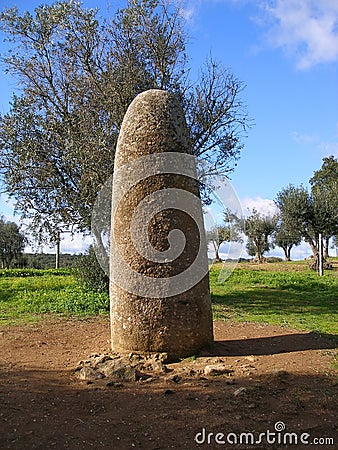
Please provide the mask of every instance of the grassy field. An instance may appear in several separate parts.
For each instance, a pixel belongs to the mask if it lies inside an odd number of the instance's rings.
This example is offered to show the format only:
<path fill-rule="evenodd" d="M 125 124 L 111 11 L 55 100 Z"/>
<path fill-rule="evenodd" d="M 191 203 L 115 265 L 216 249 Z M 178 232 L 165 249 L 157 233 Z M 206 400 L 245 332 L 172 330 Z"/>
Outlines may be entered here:
<path fill-rule="evenodd" d="M 246 263 L 239 264 L 232 274 L 226 281 L 221 283 L 217 281 L 221 265 L 212 268 L 210 275 L 210 282 L 214 313 L 215 317 L 220 319 L 266 323 L 334 335 L 338 333 L 338 317 L 337 313 L 338 299 L 338 270 L 326 271 L 324 277 L 319 277 L 315 272 L 310 270 L 305 262 L 291 262 L 289 263 L 274 263 L 255 265 Z"/>
<path fill-rule="evenodd" d="M 229 278 L 223 282 L 217 282 L 222 265 L 213 266 L 210 272 L 210 284 L 215 318 L 226 320 L 244 321 L 266 323 L 329 334 L 337 334 L 338 270 L 326 271 L 322 278 L 308 268 L 305 262 L 273 263 L 258 265 L 240 263 Z M 107 314 L 109 307 L 108 295 L 87 290 L 80 286 L 69 270 L 22 270 L 0 271 L 0 325 L 36 321 L 48 314 L 65 315 L 84 315 Z"/>
<path fill-rule="evenodd" d="M 19 270 L 0 271 L 0 325 L 15 324 L 22 322 L 33 322 L 43 318 L 44 314 L 68 315 L 92 315 L 106 313 L 109 309 L 109 302 L 108 295 L 87 290 L 78 284 L 71 271 L 62 269 L 58 270 L 42 270 L 30 269 L 26 270 L 18 269 Z"/>

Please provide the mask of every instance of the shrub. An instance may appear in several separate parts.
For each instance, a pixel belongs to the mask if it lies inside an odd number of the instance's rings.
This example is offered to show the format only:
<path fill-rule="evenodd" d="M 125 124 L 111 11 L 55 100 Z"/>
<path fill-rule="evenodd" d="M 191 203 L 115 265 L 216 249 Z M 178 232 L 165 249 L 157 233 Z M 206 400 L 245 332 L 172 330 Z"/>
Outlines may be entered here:
<path fill-rule="evenodd" d="M 279 257 L 272 256 L 271 257 L 267 257 L 266 256 L 265 261 L 269 263 L 274 263 L 283 262 L 283 259 Z"/>
<path fill-rule="evenodd" d="M 75 276 L 79 282 L 87 288 L 94 291 L 99 292 L 109 292 L 109 278 L 104 272 L 97 260 L 93 246 L 90 246 L 87 253 L 80 256 L 76 262 L 75 267 Z"/>

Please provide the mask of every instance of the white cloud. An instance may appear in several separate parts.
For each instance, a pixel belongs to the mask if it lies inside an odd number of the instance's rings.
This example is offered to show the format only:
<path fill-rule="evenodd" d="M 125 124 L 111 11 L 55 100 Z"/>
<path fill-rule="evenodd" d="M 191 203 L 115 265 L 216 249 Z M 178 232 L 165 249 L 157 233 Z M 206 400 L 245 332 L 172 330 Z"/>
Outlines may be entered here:
<path fill-rule="evenodd" d="M 282 49 L 296 58 L 297 69 L 308 69 L 320 63 L 338 62 L 338 0 L 273 0 L 270 2 L 263 0 L 261 2 L 262 9 L 266 12 L 266 18 L 269 24 L 269 30 L 267 34 L 268 44 Z"/>
<path fill-rule="evenodd" d="M 338 142 L 320 142 L 318 146 L 320 149 L 322 154 L 326 156 L 330 156 L 332 155 L 336 157 L 338 157 Z"/>
<path fill-rule="evenodd" d="M 218 3 L 232 3 L 244 6 L 250 4 L 259 10 L 258 14 L 250 18 L 267 29 L 265 36 L 265 43 L 275 48 L 280 48 L 295 59 L 297 68 L 301 70 L 305 70 L 322 63 L 338 62 L 338 0 L 333 0 L 188 0 L 182 3 L 182 16 L 191 24 L 199 13 L 202 4 Z"/>
<path fill-rule="evenodd" d="M 297 260 L 301 260 L 307 258 L 308 258 L 313 254 L 310 246 L 304 241 L 302 241 L 300 245 L 292 247 L 291 254 L 291 259 Z"/>
<path fill-rule="evenodd" d="M 185 7 L 181 8 L 181 14 L 184 19 L 188 22 L 192 21 L 193 17 L 195 16 L 196 12 L 197 9 L 195 5 L 190 4 Z"/>
<path fill-rule="evenodd" d="M 176 0 L 177 5 L 180 9 L 180 13 L 184 20 L 188 23 L 193 23 L 195 19 L 198 14 L 201 4 L 204 0 L 190 0 L 184 1 L 180 0 Z"/>
<path fill-rule="evenodd" d="M 14 202 L 7 196 L 1 193 L 0 198 L 0 217 L 2 217 L 3 216 L 6 221 L 13 221 L 17 223 L 19 222 L 19 218 L 18 216 L 14 216 Z"/>
<path fill-rule="evenodd" d="M 318 137 L 315 136 L 310 134 L 302 133 L 296 131 L 291 134 L 292 139 L 297 143 L 302 145 L 306 145 L 317 144 L 318 142 Z"/>
<path fill-rule="evenodd" d="M 89 246 L 92 242 L 92 237 L 90 236 L 83 237 L 82 233 L 74 233 L 73 237 L 70 233 L 61 233 L 60 252 L 63 253 L 72 254 L 76 254 L 85 253 Z M 55 246 L 51 245 L 38 245 L 36 242 L 32 241 L 30 246 L 29 244 L 25 249 L 25 253 L 34 253 L 39 252 L 46 253 L 55 254 Z"/>
<path fill-rule="evenodd" d="M 275 214 L 277 212 L 277 208 L 273 200 L 269 199 L 265 199 L 261 197 L 257 196 L 256 198 L 245 198 L 241 201 L 244 214 L 246 216 L 254 209 L 255 209 L 260 213 L 263 215 L 267 216 L 271 216 Z"/>
<path fill-rule="evenodd" d="M 83 237 L 82 233 L 77 233 L 72 236 L 68 233 L 65 233 L 62 238 L 60 248 L 62 253 L 67 253 L 76 254 L 83 253 L 87 250 L 89 246 L 93 241 L 91 236 Z"/>
<path fill-rule="evenodd" d="M 23 225 L 22 229 L 24 233 L 26 233 L 29 240 L 31 241 L 31 245 L 27 245 L 25 249 L 25 253 L 35 253 L 37 250 L 45 253 L 55 253 L 55 249 L 53 246 L 45 245 L 38 245 L 34 240 L 27 232 L 27 228 L 28 222 L 22 223 L 21 219 L 19 215 L 14 215 L 14 202 L 3 193 L 0 197 L 0 217 L 3 216 L 6 221 L 11 221 L 16 222 L 19 226 Z M 92 238 L 89 236 L 83 238 L 82 233 L 74 233 L 73 237 L 70 233 L 64 233 L 61 237 L 61 253 L 84 253 L 92 242 Z"/>
<path fill-rule="evenodd" d="M 302 145 L 309 146 L 313 146 L 319 150 L 322 156 L 329 156 L 334 155 L 332 156 L 338 157 L 338 142 L 336 139 L 328 140 L 323 140 L 317 136 L 305 133 L 302 133 L 295 131 L 291 135 L 292 139 L 298 144 L 304 146 Z"/>

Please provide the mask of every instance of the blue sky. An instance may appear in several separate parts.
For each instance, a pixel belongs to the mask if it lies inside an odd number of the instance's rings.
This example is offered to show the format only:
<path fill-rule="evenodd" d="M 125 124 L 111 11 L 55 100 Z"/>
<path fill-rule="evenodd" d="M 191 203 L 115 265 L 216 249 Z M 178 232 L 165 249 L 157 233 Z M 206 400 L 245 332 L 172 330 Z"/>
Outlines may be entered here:
<path fill-rule="evenodd" d="M 190 0 L 183 2 L 183 13 L 187 21 L 186 26 L 191 39 L 188 50 L 191 61 L 191 75 L 195 75 L 209 53 L 224 65 L 230 67 L 235 76 L 244 82 L 246 87 L 242 95 L 254 124 L 253 128 L 249 130 L 238 166 L 231 176 L 231 182 L 241 201 L 244 209 L 256 207 L 263 212 L 268 212 L 278 191 L 290 184 L 307 184 L 314 171 L 321 167 L 323 157 L 331 155 L 338 157 L 338 0 Z M 1 73 L 0 84 L 1 93 L 0 102 L 0 113 L 6 112 L 15 81 Z M 112 15 L 116 8 L 125 5 L 124 1 L 84 0 L 84 6 L 99 7 L 103 14 L 107 14 L 107 4 Z M 0 0 L 1 9 L 17 5 L 19 9 L 31 11 L 42 2 L 34 0 Z M 0 213 L 11 214 L 7 205 L 0 199 Z"/>

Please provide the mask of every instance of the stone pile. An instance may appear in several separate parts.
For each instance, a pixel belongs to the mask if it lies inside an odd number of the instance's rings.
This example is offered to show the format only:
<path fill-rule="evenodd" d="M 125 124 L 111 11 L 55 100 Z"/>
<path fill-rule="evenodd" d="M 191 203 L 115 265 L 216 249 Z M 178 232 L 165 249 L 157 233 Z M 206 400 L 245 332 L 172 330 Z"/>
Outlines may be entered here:
<path fill-rule="evenodd" d="M 115 354 L 111 355 L 105 354 L 92 354 L 85 360 L 80 360 L 74 371 L 78 379 L 90 383 L 101 380 L 108 386 L 119 386 L 124 382 L 150 382 L 156 379 L 161 379 L 175 384 L 192 379 L 199 380 L 205 380 L 222 377 L 233 377 L 234 370 L 223 364 L 218 362 L 216 358 L 201 364 L 201 361 L 197 360 L 190 361 L 189 358 L 178 363 L 166 364 L 168 356 L 166 353 L 151 353 L 147 354 L 131 353 L 128 355 L 123 355 Z M 226 384 L 233 384 L 233 382 Z"/>
<path fill-rule="evenodd" d="M 92 382 L 104 378 L 111 381 L 131 382 L 132 381 L 145 380 L 156 374 L 165 373 L 170 371 L 164 363 L 168 355 L 164 353 L 159 353 L 142 355 L 131 352 L 128 356 L 122 355 L 92 354 L 88 359 L 79 361 L 78 365 L 74 370 L 77 376 L 80 380 Z"/>

